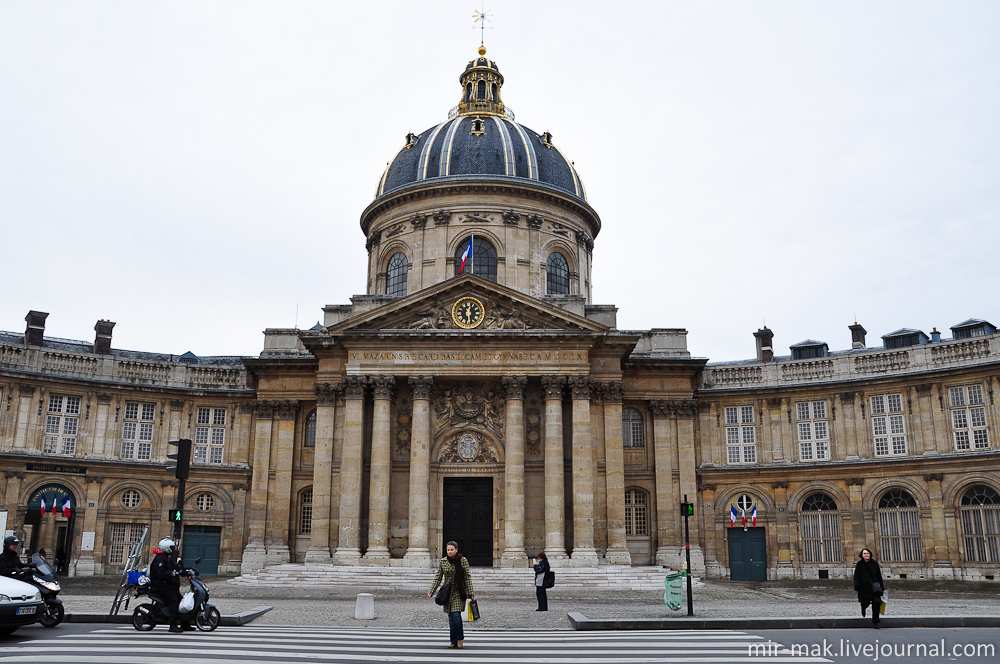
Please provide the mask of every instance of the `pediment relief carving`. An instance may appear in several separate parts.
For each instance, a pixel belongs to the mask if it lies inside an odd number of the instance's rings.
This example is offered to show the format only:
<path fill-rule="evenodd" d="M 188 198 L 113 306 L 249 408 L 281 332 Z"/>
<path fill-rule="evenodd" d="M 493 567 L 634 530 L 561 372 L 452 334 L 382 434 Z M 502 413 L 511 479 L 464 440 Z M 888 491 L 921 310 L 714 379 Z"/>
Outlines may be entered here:
<path fill-rule="evenodd" d="M 432 405 L 436 423 L 436 430 L 440 432 L 449 427 L 472 427 L 492 430 L 502 437 L 504 432 L 504 416 L 505 400 L 502 388 L 497 384 L 462 381 L 463 382 L 444 383 L 432 391 Z"/>
<path fill-rule="evenodd" d="M 493 442 L 486 436 L 480 433 L 472 431 L 460 431 L 455 433 L 441 449 L 437 461 L 443 463 L 499 463 L 499 456 Z"/>

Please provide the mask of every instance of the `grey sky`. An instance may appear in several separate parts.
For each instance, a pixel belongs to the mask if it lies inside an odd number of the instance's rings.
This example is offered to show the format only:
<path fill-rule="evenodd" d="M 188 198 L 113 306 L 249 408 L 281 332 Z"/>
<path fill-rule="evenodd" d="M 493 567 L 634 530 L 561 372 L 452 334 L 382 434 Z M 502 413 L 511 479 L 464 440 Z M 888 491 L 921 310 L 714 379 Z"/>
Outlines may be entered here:
<path fill-rule="evenodd" d="M 620 328 L 686 327 L 691 352 L 719 361 L 753 356 L 753 332 L 767 320 L 779 354 L 805 338 L 825 340 L 834 350 L 851 346 L 847 327 L 855 318 L 869 330 L 869 346 L 896 328 L 942 329 L 973 316 L 1000 324 L 996 254 L 1000 241 L 1000 4 L 992 2 L 496 2 L 486 3 L 495 18 L 485 44 L 506 78 L 503 97 L 524 126 L 553 133 L 556 145 L 575 162 L 604 225 L 594 249 L 595 303 L 619 305 Z M 2 2 L 0 6 L 0 258 L 5 284 L 0 302 L 0 329 L 22 332 L 28 309 L 50 311 L 47 335 L 91 340 L 97 318 L 114 319 L 117 348 L 204 355 L 257 354 L 265 327 L 292 327 L 312 327 L 325 303 L 344 303 L 365 289 L 366 253 L 358 222 L 385 165 L 410 131 L 419 132 L 442 120 L 459 99 L 458 75 L 480 43 L 470 17 L 478 2 Z"/>

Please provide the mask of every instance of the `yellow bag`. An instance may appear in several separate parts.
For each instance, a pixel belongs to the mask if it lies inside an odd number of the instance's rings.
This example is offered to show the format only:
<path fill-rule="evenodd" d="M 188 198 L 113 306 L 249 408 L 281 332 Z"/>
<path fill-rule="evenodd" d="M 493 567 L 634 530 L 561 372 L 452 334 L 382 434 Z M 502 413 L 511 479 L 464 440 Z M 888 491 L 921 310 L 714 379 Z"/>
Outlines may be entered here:
<path fill-rule="evenodd" d="M 888 592 L 884 591 L 881 597 L 882 602 L 881 603 L 879 610 L 880 615 L 885 615 L 888 598 Z"/>
<path fill-rule="evenodd" d="M 473 599 L 467 599 L 465 610 L 464 612 L 466 621 L 471 622 L 479 619 L 480 617 L 477 601 Z"/>

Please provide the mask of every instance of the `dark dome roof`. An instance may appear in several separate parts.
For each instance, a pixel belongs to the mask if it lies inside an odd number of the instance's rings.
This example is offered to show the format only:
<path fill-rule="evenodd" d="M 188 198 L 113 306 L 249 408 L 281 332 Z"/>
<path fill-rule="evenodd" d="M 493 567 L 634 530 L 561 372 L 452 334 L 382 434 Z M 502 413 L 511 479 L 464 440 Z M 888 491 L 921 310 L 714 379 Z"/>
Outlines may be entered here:
<path fill-rule="evenodd" d="M 509 119 L 490 114 L 476 115 L 458 115 L 409 139 L 407 146 L 401 149 L 387 167 L 378 185 L 376 199 L 399 189 L 425 181 L 487 177 L 513 178 L 540 182 L 586 200 L 585 188 L 573 165 L 551 142 L 551 134 L 540 134 Z"/>

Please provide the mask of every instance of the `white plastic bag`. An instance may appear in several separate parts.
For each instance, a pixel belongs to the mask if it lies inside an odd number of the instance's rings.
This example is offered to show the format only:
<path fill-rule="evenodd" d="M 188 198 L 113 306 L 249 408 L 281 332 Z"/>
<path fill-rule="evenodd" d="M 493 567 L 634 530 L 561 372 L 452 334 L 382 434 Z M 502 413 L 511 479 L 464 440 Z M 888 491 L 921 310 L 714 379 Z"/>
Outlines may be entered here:
<path fill-rule="evenodd" d="M 184 596 L 178 607 L 178 611 L 181 613 L 188 613 L 193 610 L 195 602 L 195 596 L 193 591 L 189 591 Z"/>

